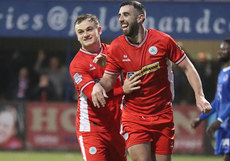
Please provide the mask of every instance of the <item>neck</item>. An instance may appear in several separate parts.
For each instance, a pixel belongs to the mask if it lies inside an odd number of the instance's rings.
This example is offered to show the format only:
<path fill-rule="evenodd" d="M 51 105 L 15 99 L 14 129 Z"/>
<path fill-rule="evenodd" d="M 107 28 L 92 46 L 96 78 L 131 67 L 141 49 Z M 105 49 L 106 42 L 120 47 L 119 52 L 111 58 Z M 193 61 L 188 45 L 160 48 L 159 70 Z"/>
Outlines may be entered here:
<path fill-rule="evenodd" d="M 228 62 L 224 63 L 223 68 L 230 66 L 230 59 Z"/>
<path fill-rule="evenodd" d="M 82 50 L 83 49 L 91 53 L 98 53 L 100 51 L 101 47 L 101 43 L 99 42 L 100 43 L 89 45 L 91 46 L 82 46 Z"/>
<path fill-rule="evenodd" d="M 137 32 L 138 33 L 132 36 L 127 36 L 128 39 L 131 43 L 138 44 L 142 42 L 144 40 L 145 34 L 146 29 L 142 26 L 140 27 L 139 28 Z"/>

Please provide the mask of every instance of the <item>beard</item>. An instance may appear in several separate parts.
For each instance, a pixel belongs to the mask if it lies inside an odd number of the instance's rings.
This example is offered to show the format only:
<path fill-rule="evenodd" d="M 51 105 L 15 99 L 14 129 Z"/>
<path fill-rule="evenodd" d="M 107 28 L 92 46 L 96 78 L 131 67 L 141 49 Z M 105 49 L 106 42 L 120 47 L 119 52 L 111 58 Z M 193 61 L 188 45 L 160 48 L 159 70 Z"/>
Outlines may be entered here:
<path fill-rule="evenodd" d="M 125 36 L 132 37 L 136 36 L 138 33 L 138 24 L 136 23 L 137 24 L 132 24 L 130 25 L 130 29 L 126 31 L 122 30 L 122 31 Z"/>
<path fill-rule="evenodd" d="M 229 53 L 225 56 L 221 56 L 218 58 L 219 62 L 221 62 L 225 63 L 229 61 L 230 59 L 230 53 Z"/>

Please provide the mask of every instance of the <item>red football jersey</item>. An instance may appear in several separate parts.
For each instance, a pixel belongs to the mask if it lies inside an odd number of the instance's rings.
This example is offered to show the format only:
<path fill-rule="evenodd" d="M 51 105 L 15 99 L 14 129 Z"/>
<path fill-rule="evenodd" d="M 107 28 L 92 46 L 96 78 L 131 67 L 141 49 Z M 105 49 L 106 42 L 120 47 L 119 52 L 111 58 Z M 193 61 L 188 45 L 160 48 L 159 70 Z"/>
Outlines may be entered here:
<path fill-rule="evenodd" d="M 108 94 L 109 98 L 106 101 L 105 107 L 98 108 L 93 106 L 91 95 L 92 90 L 95 83 L 98 82 L 103 75 L 105 68 L 93 63 L 93 59 L 100 53 L 106 54 L 107 56 L 107 51 L 109 46 L 105 44 L 102 44 L 102 50 L 98 53 L 91 53 L 82 49 L 78 52 L 72 61 L 69 68 L 71 76 L 74 81 L 78 96 L 78 104 L 76 121 L 76 125 L 77 131 L 84 132 L 94 132 L 111 131 L 115 131 L 119 132 L 120 126 L 120 122 L 121 112 L 120 107 L 122 95 L 114 96 L 112 89 Z M 120 80 L 118 79 L 114 87 L 122 87 Z"/>
<path fill-rule="evenodd" d="M 174 95 L 173 75 L 172 66 L 172 62 L 176 64 L 180 63 L 186 56 L 183 50 L 180 49 L 179 45 L 168 35 L 159 31 L 153 29 L 149 29 L 145 31 L 145 36 L 143 40 L 140 44 L 133 44 L 123 35 L 114 40 L 110 46 L 109 50 L 108 61 L 106 68 L 105 73 L 110 74 L 124 73 L 124 78 L 131 75 L 135 72 L 138 72 L 141 76 L 141 84 L 140 82 L 141 89 L 134 92 L 130 94 L 125 96 L 125 104 L 123 110 L 126 112 L 130 112 L 137 113 L 143 115 L 154 115 L 162 113 L 167 109 L 172 107 L 172 102 Z"/>

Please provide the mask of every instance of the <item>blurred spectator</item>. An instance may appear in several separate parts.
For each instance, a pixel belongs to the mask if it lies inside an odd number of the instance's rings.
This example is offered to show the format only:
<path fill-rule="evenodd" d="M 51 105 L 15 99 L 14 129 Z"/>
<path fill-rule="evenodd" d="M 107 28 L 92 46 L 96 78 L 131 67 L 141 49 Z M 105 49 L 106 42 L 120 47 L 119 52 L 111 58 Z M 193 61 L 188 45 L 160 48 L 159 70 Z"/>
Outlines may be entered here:
<path fill-rule="evenodd" d="M 34 70 L 38 72 L 36 73 L 43 74 L 47 74 L 49 78 L 49 79 L 54 86 L 56 92 L 57 100 L 64 100 L 64 95 L 65 77 L 65 67 L 60 65 L 59 58 L 55 56 L 54 56 L 49 59 L 49 64 L 47 68 L 46 66 L 45 68 L 44 63 L 46 56 L 43 50 L 40 50 L 38 54 L 38 58 L 35 64 Z"/>
<path fill-rule="evenodd" d="M 9 54 L 6 52 L 2 52 L 1 50 L 0 59 L 0 76 L 1 74 L 0 81 L 0 100 L 5 100 L 6 98 L 6 94 L 8 89 L 9 77 L 9 71 L 8 69 L 9 65 L 8 67 L 9 59 Z"/>
<path fill-rule="evenodd" d="M 34 88 L 31 93 L 31 100 L 46 102 L 47 101 L 55 101 L 57 100 L 57 96 L 54 86 L 50 80 L 49 79 L 48 75 L 44 74 L 41 74 L 39 78 L 39 82 L 38 83 Z"/>
<path fill-rule="evenodd" d="M 20 100 L 27 100 L 29 95 L 30 87 L 30 81 L 29 72 L 27 67 L 21 67 L 19 70 L 18 74 L 16 75 L 16 79 L 14 78 L 9 79 L 11 80 L 8 91 L 10 100 L 11 99 Z"/>
<path fill-rule="evenodd" d="M 17 126 L 17 112 L 15 108 L 11 107 L 3 108 L 1 106 L 0 111 L 0 148 L 3 149 L 20 149 L 23 147 L 23 143 L 22 140 L 18 139 L 17 136 L 18 130 L 19 130 Z"/>
<path fill-rule="evenodd" d="M 46 65 L 46 57 L 45 53 L 43 49 L 40 49 L 38 52 L 38 56 L 36 61 L 35 63 L 34 70 L 38 73 L 41 71 L 39 70 L 45 69 Z"/>
<path fill-rule="evenodd" d="M 53 83 L 56 90 L 57 94 L 59 100 L 63 100 L 64 96 L 64 88 L 63 88 L 65 84 L 65 69 L 62 65 L 62 68 L 59 63 L 59 59 L 56 57 L 52 57 L 50 60 L 50 68 L 47 72 L 47 73 L 49 76 L 51 82 Z"/>

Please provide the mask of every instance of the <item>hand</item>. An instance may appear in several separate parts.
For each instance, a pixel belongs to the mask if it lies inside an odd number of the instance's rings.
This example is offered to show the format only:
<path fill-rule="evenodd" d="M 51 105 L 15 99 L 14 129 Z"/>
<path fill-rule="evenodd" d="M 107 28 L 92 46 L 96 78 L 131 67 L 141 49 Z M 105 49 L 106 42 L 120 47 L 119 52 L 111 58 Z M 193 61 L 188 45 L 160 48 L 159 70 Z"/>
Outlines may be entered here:
<path fill-rule="evenodd" d="M 209 102 L 202 96 L 198 97 L 196 97 L 196 102 L 197 106 L 200 110 L 202 113 L 207 113 L 211 111 L 212 109 L 212 108 Z"/>
<path fill-rule="evenodd" d="M 140 84 L 141 80 L 139 80 L 140 78 L 140 76 L 136 74 L 134 74 L 129 78 L 128 79 L 128 75 L 127 73 L 126 78 L 122 87 L 125 94 L 129 94 L 136 90 L 140 89 L 140 86 L 137 86 L 139 82 Z"/>
<path fill-rule="evenodd" d="M 104 107 L 106 103 L 105 98 L 109 98 L 108 97 L 105 90 L 104 89 L 100 84 L 101 83 L 96 83 L 93 88 L 92 93 L 91 92 L 92 99 L 94 106 L 100 108 L 100 104 Z"/>
<path fill-rule="evenodd" d="M 208 136 L 212 137 L 217 129 L 220 127 L 221 122 L 219 120 L 215 120 L 217 121 L 214 121 L 211 125 L 207 127 L 206 132 L 208 135 Z"/>
<path fill-rule="evenodd" d="M 196 119 L 192 120 L 191 124 L 190 124 L 192 128 L 196 129 L 195 128 L 198 126 L 199 126 L 199 125 L 201 122 L 200 118 L 194 118 Z"/>
<path fill-rule="evenodd" d="M 38 86 L 41 88 L 45 88 L 49 86 L 49 80 L 48 76 L 44 75 L 42 75 L 41 74 L 40 79 Z"/>
<path fill-rule="evenodd" d="M 107 58 L 108 57 L 104 54 L 102 53 L 98 55 L 94 58 L 93 63 L 94 63 L 100 66 L 105 67 L 107 63 L 106 64 Z"/>

